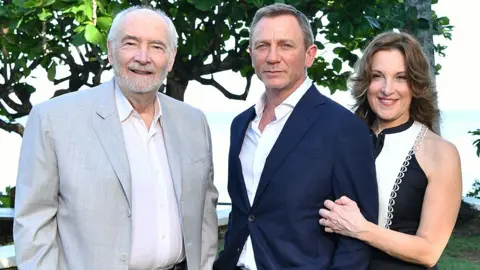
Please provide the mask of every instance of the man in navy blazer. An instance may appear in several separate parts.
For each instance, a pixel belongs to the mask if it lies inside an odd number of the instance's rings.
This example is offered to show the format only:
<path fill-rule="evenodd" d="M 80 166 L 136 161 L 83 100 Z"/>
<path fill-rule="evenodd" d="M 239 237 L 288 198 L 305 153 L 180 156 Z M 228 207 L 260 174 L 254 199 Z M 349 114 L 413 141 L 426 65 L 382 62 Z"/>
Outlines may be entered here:
<path fill-rule="evenodd" d="M 372 222 L 378 222 L 378 198 L 372 144 L 367 127 L 349 111 L 321 94 L 306 75 L 306 69 L 312 65 L 317 51 L 308 19 L 294 7 L 282 4 L 275 4 L 259 9 L 252 22 L 249 48 L 253 66 L 257 75 L 266 87 L 265 93 L 257 104 L 236 117 L 232 122 L 229 158 L 228 189 L 232 204 L 224 250 L 214 265 L 214 269 L 223 270 L 245 269 L 250 270 L 270 270 L 291 269 L 302 270 L 325 269 L 341 269 L 356 270 L 367 269 L 370 261 L 370 247 L 358 240 L 325 232 L 318 222 L 319 218 L 318 212 L 326 199 L 336 199 L 345 194 L 357 202 L 365 217 Z"/>

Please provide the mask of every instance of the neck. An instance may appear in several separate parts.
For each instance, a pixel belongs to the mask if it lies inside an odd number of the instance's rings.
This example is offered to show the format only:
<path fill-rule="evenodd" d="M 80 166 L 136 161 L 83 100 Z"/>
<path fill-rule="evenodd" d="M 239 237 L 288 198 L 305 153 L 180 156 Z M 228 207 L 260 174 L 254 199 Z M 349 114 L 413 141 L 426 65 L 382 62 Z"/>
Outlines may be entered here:
<path fill-rule="evenodd" d="M 306 75 L 304 75 L 301 79 L 296 82 L 292 87 L 285 89 L 266 89 L 266 100 L 265 111 L 272 111 L 286 99 L 303 84 L 306 79 Z"/>
<path fill-rule="evenodd" d="M 373 124 L 373 128 L 372 128 L 375 133 L 375 134 L 379 134 L 381 132 L 386 129 L 391 128 L 402 125 L 403 124 L 409 121 L 410 118 L 407 118 L 406 120 L 398 122 L 397 121 L 393 121 L 385 122 L 387 121 L 382 121 L 377 118 L 374 122 Z"/>
<path fill-rule="evenodd" d="M 152 91 L 143 93 L 134 92 L 126 90 L 121 89 L 121 90 L 136 112 L 137 111 L 140 115 L 147 114 L 151 114 L 153 118 L 153 116 L 155 112 L 155 103 L 157 95 L 156 91 Z"/>

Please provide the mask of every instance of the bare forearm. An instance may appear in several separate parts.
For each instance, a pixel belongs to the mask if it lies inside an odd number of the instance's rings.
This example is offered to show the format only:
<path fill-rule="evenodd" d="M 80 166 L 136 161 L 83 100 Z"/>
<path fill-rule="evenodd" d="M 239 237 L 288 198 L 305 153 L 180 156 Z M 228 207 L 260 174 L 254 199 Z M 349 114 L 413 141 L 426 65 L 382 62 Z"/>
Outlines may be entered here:
<path fill-rule="evenodd" d="M 373 223 L 368 223 L 367 230 L 358 234 L 357 238 L 382 251 L 392 256 L 401 260 L 431 267 L 437 262 L 441 252 L 437 252 L 434 245 L 433 245 L 426 239 L 420 236 L 407 234 L 383 228 Z"/>

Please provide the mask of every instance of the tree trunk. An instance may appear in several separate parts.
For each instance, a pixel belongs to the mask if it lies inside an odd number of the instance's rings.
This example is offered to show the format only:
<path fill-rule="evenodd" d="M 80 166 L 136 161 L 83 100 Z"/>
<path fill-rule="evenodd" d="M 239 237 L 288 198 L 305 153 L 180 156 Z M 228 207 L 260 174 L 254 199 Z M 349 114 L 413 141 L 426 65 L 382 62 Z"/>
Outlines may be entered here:
<path fill-rule="evenodd" d="M 431 68 L 431 75 L 433 80 L 435 81 L 435 58 L 434 54 L 433 31 L 433 25 L 432 10 L 431 8 L 432 4 L 432 0 L 405 0 L 404 3 L 407 10 L 410 8 L 415 8 L 417 11 L 417 15 L 418 23 L 415 28 L 413 23 L 407 23 L 406 30 L 415 36 L 419 42 L 420 42 L 425 53 L 428 58 Z M 436 131 L 440 134 L 440 128 L 439 119 L 433 124 Z M 423 23 L 428 23 L 428 27 L 420 27 L 418 26 Z M 436 105 L 438 106 L 438 100 Z"/>
<path fill-rule="evenodd" d="M 165 94 L 180 101 L 184 101 L 184 95 L 189 82 L 188 80 L 182 81 L 176 80 L 172 78 L 168 78 L 170 79 L 167 79 L 167 84 L 165 92 Z"/>

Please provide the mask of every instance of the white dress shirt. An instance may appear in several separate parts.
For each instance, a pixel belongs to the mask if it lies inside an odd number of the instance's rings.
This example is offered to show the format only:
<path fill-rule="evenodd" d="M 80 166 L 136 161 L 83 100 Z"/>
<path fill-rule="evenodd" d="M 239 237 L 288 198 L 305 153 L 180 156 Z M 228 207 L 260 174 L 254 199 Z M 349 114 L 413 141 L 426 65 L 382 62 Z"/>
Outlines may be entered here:
<path fill-rule="evenodd" d="M 140 115 L 133 108 L 116 84 L 115 89 L 116 103 L 120 119 L 131 173 L 132 193 L 132 223 L 131 248 L 129 262 L 129 269 L 161 269 L 170 267 L 184 259 L 183 238 L 177 201 L 168 162 L 160 119 L 162 114 L 158 96 L 155 105 L 155 114 L 149 129 L 145 124 Z"/>
<path fill-rule="evenodd" d="M 306 78 L 302 85 L 297 89 L 286 99 L 279 105 L 275 109 L 275 119 L 264 128 L 263 133 L 259 130 L 259 125 L 265 107 L 266 97 L 264 93 L 260 100 L 255 106 L 256 118 L 250 123 L 246 132 L 241 151 L 239 156 L 242 164 L 242 171 L 245 183 L 246 189 L 250 204 L 251 206 L 253 203 L 265 162 L 271 150 L 284 126 L 296 105 L 303 96 L 312 85 L 312 79 Z M 252 270 L 258 270 L 255 261 L 253 248 L 250 236 L 249 236 L 244 246 L 238 261 L 237 266 L 243 269 Z"/>

